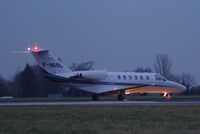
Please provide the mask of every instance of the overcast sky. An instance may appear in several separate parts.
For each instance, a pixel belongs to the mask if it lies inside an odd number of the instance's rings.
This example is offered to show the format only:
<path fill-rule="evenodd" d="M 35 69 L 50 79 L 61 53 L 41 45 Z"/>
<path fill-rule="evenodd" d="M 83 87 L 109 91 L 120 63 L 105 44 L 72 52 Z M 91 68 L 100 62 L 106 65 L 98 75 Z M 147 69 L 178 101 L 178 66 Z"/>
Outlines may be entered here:
<path fill-rule="evenodd" d="M 38 43 L 44 48 L 49 48 L 56 56 L 61 57 L 68 66 L 75 62 L 77 63 L 92 60 L 95 64 L 95 68 L 100 69 L 106 69 L 110 71 L 116 71 L 133 70 L 137 67 L 152 67 L 154 60 L 156 54 L 168 54 L 173 63 L 173 72 L 177 74 L 183 73 L 189 73 L 195 76 L 198 82 L 200 79 L 200 64 L 199 60 L 200 50 L 200 0 L 97 0 L 9 0 L 0 0 L 0 59 L 1 63 L 0 68 L 0 74 L 6 78 L 11 78 L 17 71 L 22 70 L 26 63 L 34 64 L 35 61 L 32 56 L 23 54 L 14 54 L 12 50 L 22 50 L 34 43 Z"/>

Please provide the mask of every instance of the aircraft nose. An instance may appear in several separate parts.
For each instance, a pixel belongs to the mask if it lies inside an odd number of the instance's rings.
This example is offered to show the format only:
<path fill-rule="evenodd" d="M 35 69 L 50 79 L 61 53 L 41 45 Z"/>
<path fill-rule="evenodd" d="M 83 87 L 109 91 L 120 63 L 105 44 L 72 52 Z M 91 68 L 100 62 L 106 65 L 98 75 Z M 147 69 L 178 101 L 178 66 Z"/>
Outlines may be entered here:
<path fill-rule="evenodd" d="M 185 90 L 187 89 L 184 85 L 177 83 L 179 88 L 183 90 L 183 91 L 187 91 Z"/>
<path fill-rule="evenodd" d="M 182 90 L 182 92 L 186 91 L 187 88 L 183 85 L 179 83 L 175 82 L 171 82 L 169 83 L 173 83 L 174 86 Z"/>

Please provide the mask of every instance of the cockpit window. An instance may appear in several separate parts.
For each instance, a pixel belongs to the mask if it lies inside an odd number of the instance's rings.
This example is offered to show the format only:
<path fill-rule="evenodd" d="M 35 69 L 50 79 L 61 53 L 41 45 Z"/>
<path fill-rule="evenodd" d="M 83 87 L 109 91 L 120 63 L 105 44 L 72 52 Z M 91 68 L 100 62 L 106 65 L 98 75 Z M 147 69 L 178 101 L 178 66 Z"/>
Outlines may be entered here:
<path fill-rule="evenodd" d="M 161 81 L 165 81 L 167 80 L 163 77 L 159 75 L 155 75 L 155 79 Z"/>

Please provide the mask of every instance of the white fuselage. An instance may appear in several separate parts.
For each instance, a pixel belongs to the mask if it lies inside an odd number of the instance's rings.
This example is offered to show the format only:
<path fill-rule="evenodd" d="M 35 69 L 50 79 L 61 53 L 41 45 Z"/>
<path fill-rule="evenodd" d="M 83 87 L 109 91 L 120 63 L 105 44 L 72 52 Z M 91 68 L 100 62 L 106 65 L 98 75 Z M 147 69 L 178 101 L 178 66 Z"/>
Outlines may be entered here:
<path fill-rule="evenodd" d="M 99 94 L 102 93 L 111 92 L 121 90 L 125 90 L 126 94 L 135 93 L 180 93 L 186 90 L 186 88 L 182 85 L 178 83 L 166 80 L 166 79 L 159 75 L 155 73 L 146 73 L 126 72 L 106 72 L 106 75 L 104 79 L 98 79 L 94 80 L 86 79 L 77 79 L 72 81 L 68 81 L 66 84 L 69 86 L 93 93 Z M 73 74 L 78 74 L 90 72 L 96 72 L 94 71 L 76 71 L 78 72 L 73 72 Z"/>

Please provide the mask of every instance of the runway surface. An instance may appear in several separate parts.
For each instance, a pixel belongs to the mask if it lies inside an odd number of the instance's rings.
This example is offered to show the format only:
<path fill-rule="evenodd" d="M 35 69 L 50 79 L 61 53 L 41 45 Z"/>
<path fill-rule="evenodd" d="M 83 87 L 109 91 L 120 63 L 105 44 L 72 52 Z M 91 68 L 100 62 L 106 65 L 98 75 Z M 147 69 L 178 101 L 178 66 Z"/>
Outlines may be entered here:
<path fill-rule="evenodd" d="M 102 106 L 107 105 L 105 106 L 114 105 L 121 105 L 119 106 L 128 105 L 141 105 L 164 106 L 168 106 L 172 105 L 177 106 L 187 106 L 196 105 L 200 106 L 200 100 L 198 101 L 83 101 L 65 102 L 2 102 L 1 101 L 0 106 Z"/>

